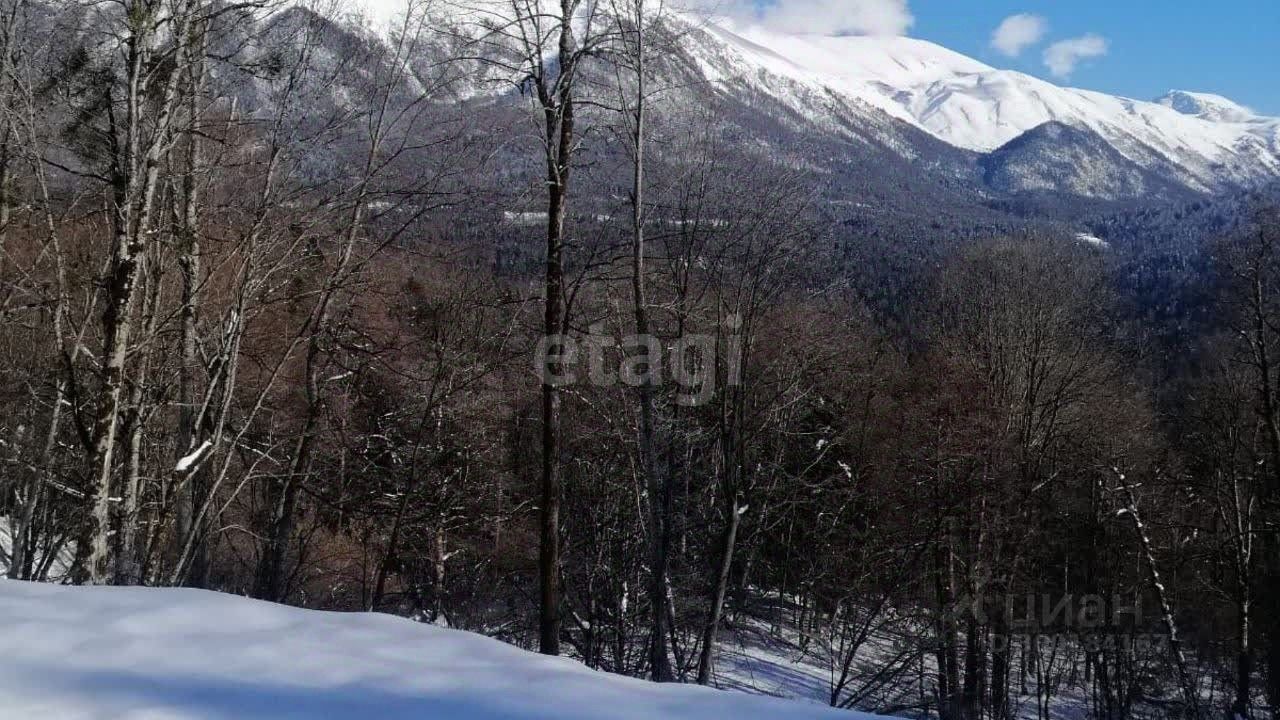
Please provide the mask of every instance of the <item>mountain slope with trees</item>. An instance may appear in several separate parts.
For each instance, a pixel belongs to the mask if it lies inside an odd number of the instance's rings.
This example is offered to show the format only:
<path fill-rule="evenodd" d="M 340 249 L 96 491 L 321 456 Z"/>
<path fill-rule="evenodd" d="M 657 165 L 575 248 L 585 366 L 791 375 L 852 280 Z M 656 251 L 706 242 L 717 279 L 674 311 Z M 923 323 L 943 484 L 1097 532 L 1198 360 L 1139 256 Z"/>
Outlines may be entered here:
<path fill-rule="evenodd" d="M 803 79 L 741 64 L 744 51 L 713 28 L 630 2 L 411 3 L 385 36 L 362 31 L 333 8 L 170 0 L 89 6 L 4 0 L 0 25 L 0 510 L 9 533 L 2 564 L 12 580 L 202 588 L 315 609 L 380 611 L 469 630 L 614 673 L 671 682 L 714 684 L 724 639 L 745 627 L 794 628 L 797 651 L 829 668 L 831 707 L 953 720 L 1056 716 L 1068 696 L 1097 718 L 1263 716 L 1280 696 L 1275 527 L 1280 518 L 1280 401 L 1276 396 L 1280 224 L 1268 192 L 1213 196 L 1120 150 L 1102 133 L 1049 127 L 993 156 L 952 146 L 907 119 Z M 1074 183 L 1050 157 L 1068 151 L 1123 174 Z M 1029 168 L 1055 182 L 1048 188 L 982 180 L 984 163 L 1006 179 Z M 1031 624 L 1013 613 L 1031 597 L 1052 605 Z M 108 628 L 125 609 L 104 607 Z"/>

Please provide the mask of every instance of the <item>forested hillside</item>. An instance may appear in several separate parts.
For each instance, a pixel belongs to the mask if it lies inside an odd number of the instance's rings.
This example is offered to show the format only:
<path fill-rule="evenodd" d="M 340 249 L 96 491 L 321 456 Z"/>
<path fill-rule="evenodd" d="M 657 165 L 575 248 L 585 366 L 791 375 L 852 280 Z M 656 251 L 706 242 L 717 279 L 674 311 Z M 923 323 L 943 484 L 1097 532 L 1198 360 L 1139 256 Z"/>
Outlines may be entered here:
<path fill-rule="evenodd" d="M 758 631 L 830 677 L 824 699 L 833 707 L 948 720 L 1061 717 L 1069 706 L 1096 718 L 1270 716 L 1280 688 L 1280 227 L 1274 191 L 1232 185 L 1213 196 L 1123 156 L 1094 133 L 1046 124 L 990 154 L 961 149 L 839 95 L 776 85 L 756 71 L 709 80 L 706 24 L 641 1 L 410 2 L 387 32 L 373 32 L 343 5 L 185 0 L 126 0 L 101 4 L 0 0 L 0 565 L 12 580 L 204 588 L 313 609 L 378 611 L 473 631 L 599 669 L 659 681 L 722 684 L 726 638 Z M 822 107 L 843 126 L 795 110 Z M 1083 163 L 1118 175 L 1068 174 Z"/>

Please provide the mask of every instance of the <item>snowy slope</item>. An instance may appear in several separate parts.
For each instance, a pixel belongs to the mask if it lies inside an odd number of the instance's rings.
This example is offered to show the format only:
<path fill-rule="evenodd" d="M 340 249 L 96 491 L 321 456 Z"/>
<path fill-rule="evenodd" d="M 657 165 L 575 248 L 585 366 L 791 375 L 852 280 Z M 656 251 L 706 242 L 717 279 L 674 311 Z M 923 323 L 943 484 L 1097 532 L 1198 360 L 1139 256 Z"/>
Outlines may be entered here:
<path fill-rule="evenodd" d="M 308 611 L 204 591 L 130 588 L 83 588 L 0 581 L 0 615 L 6 619 L 6 631 L 0 635 L 0 719 L 53 718 L 60 720 L 298 719 L 459 720 L 719 720 L 855 720 L 872 716 L 831 710 L 821 706 L 688 686 L 664 686 L 590 671 L 572 661 L 535 655 L 478 635 L 433 627 L 385 615 L 327 613 Z"/>
<path fill-rule="evenodd" d="M 1157 102 L 1145 102 L 1085 90 L 1061 87 L 1027 74 L 994 68 L 932 43 L 907 37 L 785 35 L 759 28 L 711 24 L 710 29 L 735 54 L 738 65 L 755 67 L 747 71 L 805 84 L 861 102 L 914 125 L 954 146 L 986 154 L 1044 123 L 1056 122 L 1088 130 L 1104 138 L 1128 159 L 1146 169 L 1179 173 L 1181 182 L 1206 191 L 1230 184 L 1253 185 L 1280 176 L 1280 119 L 1260 117 L 1227 99 L 1207 94 L 1174 92 Z M 788 92 L 778 92 L 779 101 L 789 102 Z"/>
<path fill-rule="evenodd" d="M 1172 90 L 1154 101 L 1185 115 L 1189 115 L 1212 121 L 1229 122 L 1251 122 L 1257 120 L 1267 120 L 1250 109 L 1226 98 L 1215 94 Z"/>

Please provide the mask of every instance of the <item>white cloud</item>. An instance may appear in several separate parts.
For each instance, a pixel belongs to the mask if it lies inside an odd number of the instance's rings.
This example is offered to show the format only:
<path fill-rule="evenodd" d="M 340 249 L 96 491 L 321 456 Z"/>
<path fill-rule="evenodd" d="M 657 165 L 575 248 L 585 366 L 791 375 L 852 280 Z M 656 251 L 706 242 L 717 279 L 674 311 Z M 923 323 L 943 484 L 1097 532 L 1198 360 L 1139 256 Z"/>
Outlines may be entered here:
<path fill-rule="evenodd" d="M 1044 51 L 1044 62 L 1054 76 L 1061 78 L 1069 77 L 1082 60 L 1105 56 L 1109 49 L 1108 40 L 1098 35 L 1090 33 L 1079 37 L 1056 42 Z"/>
<path fill-rule="evenodd" d="M 778 0 L 756 11 L 755 20 L 765 26 L 782 32 L 830 35 L 863 34 L 868 35 L 902 35 L 914 24 L 907 0 Z"/>
<path fill-rule="evenodd" d="M 1017 57 L 1026 49 L 1038 43 L 1048 31 L 1048 23 L 1044 17 L 1037 15 L 1024 13 L 1010 16 L 1004 19 L 992 34 L 991 46 L 1006 56 Z"/>

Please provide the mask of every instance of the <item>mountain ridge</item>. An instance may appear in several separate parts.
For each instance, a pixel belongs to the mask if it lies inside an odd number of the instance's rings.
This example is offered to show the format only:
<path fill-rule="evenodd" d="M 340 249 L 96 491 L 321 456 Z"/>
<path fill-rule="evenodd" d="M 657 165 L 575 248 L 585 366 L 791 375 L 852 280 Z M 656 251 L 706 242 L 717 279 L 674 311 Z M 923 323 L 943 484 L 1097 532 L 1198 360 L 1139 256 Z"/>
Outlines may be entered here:
<path fill-rule="evenodd" d="M 686 92 L 686 99 L 701 103 L 708 94 L 744 96 L 751 112 L 849 142 L 878 145 L 911 162 L 939 154 L 937 148 L 918 139 L 917 130 L 967 156 L 970 169 L 958 171 L 951 158 L 941 164 L 950 174 L 968 173 L 979 180 L 989 175 L 979 161 L 1021 136 L 1051 122 L 1091 132 L 1112 148 L 1106 170 L 1097 165 L 1093 171 L 1115 173 L 1113 182 L 1096 176 L 1095 181 L 1055 183 L 1089 197 L 1114 200 L 1117 187 L 1145 187 L 1151 183 L 1125 183 L 1118 176 L 1145 172 L 1158 186 L 1209 195 L 1253 189 L 1280 177 L 1280 118 L 1261 117 L 1239 104 L 1217 95 L 1179 91 L 1148 101 L 1057 85 L 1032 75 L 996 67 L 927 40 L 903 36 L 787 34 L 727 18 L 672 11 L 660 16 L 675 41 L 670 53 L 682 61 L 666 65 L 682 75 L 671 86 L 704 86 L 702 93 Z M 466 25 L 468 13 L 452 10 L 432 19 L 432 25 Z M 378 0 L 376 14 L 385 34 L 395 15 L 389 3 Z M 1045 182 L 986 188 L 1000 192 L 1041 191 Z"/>
<path fill-rule="evenodd" d="M 1280 118 L 1262 117 L 1223 97 L 1182 92 L 1149 102 L 1082 89 L 1062 87 L 1023 73 L 995 68 L 931 42 L 914 38 L 854 36 L 841 37 L 784 35 L 756 27 L 720 31 L 722 39 L 742 38 L 755 49 L 742 52 L 745 61 L 759 60 L 761 48 L 787 61 L 791 68 L 779 73 L 859 100 L 899 120 L 905 121 L 956 147 L 981 153 L 992 152 L 1024 133 L 1051 121 L 1094 131 L 1130 161 L 1147 170 L 1177 173 L 1177 180 L 1191 189 L 1209 193 L 1258 186 L 1280 175 Z M 759 63 L 765 72 L 779 72 L 780 63 Z M 1196 103 L 1194 113 L 1186 112 L 1188 102 Z"/>

